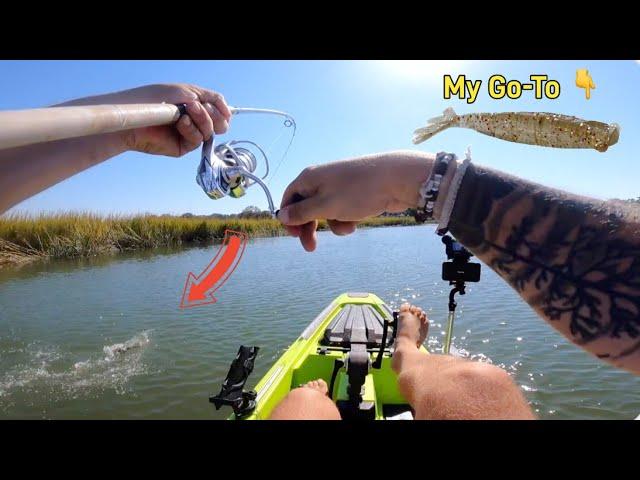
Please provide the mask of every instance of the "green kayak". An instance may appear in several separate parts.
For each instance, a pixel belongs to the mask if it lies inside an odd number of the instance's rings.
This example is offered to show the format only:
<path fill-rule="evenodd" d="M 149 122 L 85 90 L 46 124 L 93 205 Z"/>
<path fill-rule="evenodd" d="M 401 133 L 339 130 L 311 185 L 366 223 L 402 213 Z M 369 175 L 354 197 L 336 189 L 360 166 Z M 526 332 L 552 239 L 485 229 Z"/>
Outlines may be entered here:
<path fill-rule="evenodd" d="M 228 419 L 257 420 L 268 419 L 273 409 L 290 391 L 311 380 L 324 379 L 329 387 L 329 394 L 337 406 L 343 419 L 387 420 L 412 418 L 411 408 L 398 390 L 396 375 L 390 367 L 397 322 L 395 313 L 376 295 L 369 293 L 346 293 L 339 296 L 315 318 L 260 380 L 253 391 L 244 391 L 244 386 L 253 367 L 259 347 L 241 347 L 219 394 L 209 399 L 218 408 L 224 405 L 231 406 L 235 412 Z"/>

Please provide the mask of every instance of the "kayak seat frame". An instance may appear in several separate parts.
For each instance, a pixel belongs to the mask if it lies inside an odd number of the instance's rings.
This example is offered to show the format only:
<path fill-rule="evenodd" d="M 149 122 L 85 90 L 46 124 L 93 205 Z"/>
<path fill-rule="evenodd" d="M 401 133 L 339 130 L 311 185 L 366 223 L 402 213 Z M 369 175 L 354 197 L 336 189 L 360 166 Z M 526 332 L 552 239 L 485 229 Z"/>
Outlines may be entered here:
<path fill-rule="evenodd" d="M 370 305 L 364 304 L 347 304 L 331 322 L 325 331 L 323 337 L 319 343 L 324 346 L 343 347 L 348 349 L 355 344 L 362 344 L 369 348 L 380 348 L 383 338 L 385 318 L 374 308 Z"/>
<path fill-rule="evenodd" d="M 393 336 L 388 335 L 389 325 L 395 325 L 371 305 L 365 304 L 347 304 L 326 328 L 319 342 L 322 349 L 333 348 L 337 347 L 347 351 L 344 360 L 339 359 L 335 361 L 330 383 L 329 394 L 333 396 L 335 381 L 338 371 L 345 367 L 348 378 L 348 399 L 335 402 L 343 419 L 375 419 L 375 405 L 371 402 L 363 401 L 362 393 L 366 378 L 372 367 L 379 369 L 383 354 L 388 344 L 393 340 Z M 370 353 L 378 352 L 378 357 L 375 362 L 371 361 Z"/>

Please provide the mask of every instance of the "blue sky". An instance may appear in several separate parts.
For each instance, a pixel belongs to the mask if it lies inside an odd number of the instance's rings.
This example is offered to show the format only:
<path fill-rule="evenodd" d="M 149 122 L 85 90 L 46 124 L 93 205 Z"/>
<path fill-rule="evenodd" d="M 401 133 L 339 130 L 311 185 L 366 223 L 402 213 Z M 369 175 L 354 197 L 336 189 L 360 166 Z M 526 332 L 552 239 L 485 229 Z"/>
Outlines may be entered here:
<path fill-rule="evenodd" d="M 602 198 L 626 198 L 640 196 L 640 115 L 640 63 L 629 61 L 431 61 L 0 61 L 0 110 L 42 107 L 74 98 L 161 82 L 191 82 L 222 92 L 232 106 L 284 109 L 296 117 L 298 128 L 296 138 L 276 177 L 269 180 L 277 204 L 285 187 L 305 166 L 382 151 L 413 149 L 432 152 L 446 150 L 462 154 L 470 144 L 474 161 L 535 181 L 581 194 Z M 251 204 L 266 209 L 267 201 L 259 187 L 253 187 L 243 199 L 209 200 L 194 180 L 200 154 L 198 150 L 178 159 L 129 152 L 79 174 L 17 205 L 12 211 L 32 212 L 89 211 L 104 213 L 233 213 Z M 560 150 L 504 142 L 464 129 L 451 129 L 418 146 L 411 145 L 412 131 L 450 105 L 457 113 L 511 111 L 546 111 L 574 115 L 590 120 L 619 123 L 622 128 L 619 143 L 604 153 L 588 150 Z M 530 74 L 542 74 L 561 82 L 561 94 L 557 100 L 536 100 L 527 92 L 518 100 L 490 98 L 486 90 L 489 76 L 500 73 L 510 80 L 528 81 Z M 235 117 L 229 132 L 216 140 L 243 139 L 256 140 L 266 147 L 284 131 L 279 119 L 260 116 Z M 459 99 L 444 100 L 442 92 L 442 75 L 446 74 L 484 80 L 477 101 L 471 105 Z M 573 85 L 577 68 L 588 68 L 597 86 L 588 102 L 583 91 Z M 289 137 L 285 131 L 274 147 L 272 162 L 277 163 Z"/>

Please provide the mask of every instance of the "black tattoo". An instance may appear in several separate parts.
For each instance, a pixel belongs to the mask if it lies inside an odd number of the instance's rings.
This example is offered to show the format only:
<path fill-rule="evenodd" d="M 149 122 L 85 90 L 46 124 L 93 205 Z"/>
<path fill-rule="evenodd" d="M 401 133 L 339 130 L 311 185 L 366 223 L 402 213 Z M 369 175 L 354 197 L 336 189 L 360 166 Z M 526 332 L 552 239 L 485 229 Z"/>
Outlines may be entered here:
<path fill-rule="evenodd" d="M 601 358 L 615 360 L 640 351 L 640 300 L 640 238 L 626 238 L 621 232 L 625 227 L 638 226 L 606 204 L 574 197 L 476 166 L 470 166 L 465 176 L 450 222 L 450 230 L 458 239 L 502 276 L 551 322 L 566 321 L 573 341 L 583 346 L 600 339 L 625 340 L 614 347 L 616 351 L 594 352 Z M 515 212 L 516 204 L 521 211 Z"/>

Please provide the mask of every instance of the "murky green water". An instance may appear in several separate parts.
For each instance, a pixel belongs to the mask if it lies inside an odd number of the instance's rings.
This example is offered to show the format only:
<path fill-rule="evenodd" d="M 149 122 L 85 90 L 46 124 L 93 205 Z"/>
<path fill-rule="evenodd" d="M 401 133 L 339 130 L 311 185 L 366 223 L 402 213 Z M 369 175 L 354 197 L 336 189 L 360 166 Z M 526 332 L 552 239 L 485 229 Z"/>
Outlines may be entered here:
<path fill-rule="evenodd" d="M 283 350 L 334 297 L 347 290 L 373 291 L 395 307 L 405 299 L 428 309 L 432 323 L 428 347 L 437 350 L 444 333 L 448 288 L 439 278 L 444 249 L 432 226 L 364 229 L 346 238 L 320 232 L 318 251 L 306 254 L 293 238 L 258 239 L 249 243 L 239 267 L 217 294 L 217 304 L 182 311 L 178 306 L 188 271 L 202 270 L 218 250 L 218 246 L 117 256 L 87 261 L 61 261 L 28 266 L 21 269 L 0 271 L 0 418 L 224 418 L 229 412 L 216 412 L 207 397 L 217 391 L 240 344 L 262 346 L 250 384 L 254 384 Z M 538 318 L 498 276 L 484 267 L 482 282 L 467 289 L 469 293 L 459 301 L 454 343 L 459 354 L 492 362 L 508 369 L 542 418 L 631 419 L 640 414 L 640 378 L 603 364 L 571 344 Z"/>

